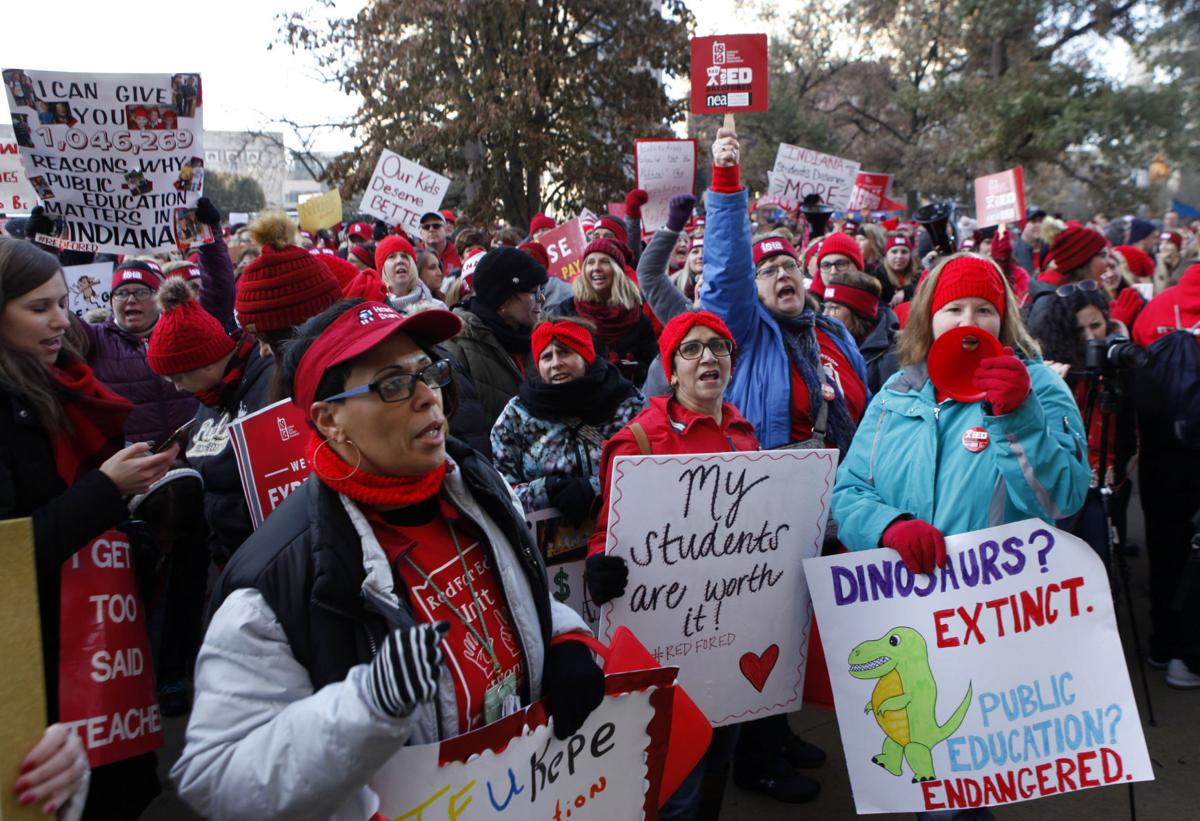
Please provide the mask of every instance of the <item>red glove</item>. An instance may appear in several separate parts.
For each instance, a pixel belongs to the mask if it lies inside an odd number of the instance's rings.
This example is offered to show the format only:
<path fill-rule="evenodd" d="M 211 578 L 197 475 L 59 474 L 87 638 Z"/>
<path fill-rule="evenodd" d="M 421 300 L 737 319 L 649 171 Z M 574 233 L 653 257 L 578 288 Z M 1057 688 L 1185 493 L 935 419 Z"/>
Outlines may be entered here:
<path fill-rule="evenodd" d="M 637 219 L 641 219 L 641 208 L 648 200 L 648 194 L 645 190 L 639 189 L 633 189 L 627 193 L 625 200 L 626 212 L 628 216 Z"/>
<path fill-rule="evenodd" d="M 946 561 L 946 549 L 943 534 L 934 526 L 922 520 L 916 519 L 896 519 L 884 532 L 880 541 L 881 546 L 893 548 L 899 553 L 907 568 L 913 573 L 931 573 L 934 567 L 943 567 Z"/>
<path fill-rule="evenodd" d="M 1145 302 L 1140 293 L 1134 287 L 1126 287 L 1112 304 L 1110 310 L 1110 319 L 1124 323 L 1127 329 L 1132 329 L 1134 322 L 1144 306 Z"/>
<path fill-rule="evenodd" d="M 985 398 L 991 405 L 993 415 L 1003 415 L 1018 409 L 1030 392 L 1030 378 L 1026 366 L 1013 355 L 1013 349 L 1006 346 L 1004 355 L 982 359 L 976 371 L 974 378 L 975 386 L 986 394 Z"/>

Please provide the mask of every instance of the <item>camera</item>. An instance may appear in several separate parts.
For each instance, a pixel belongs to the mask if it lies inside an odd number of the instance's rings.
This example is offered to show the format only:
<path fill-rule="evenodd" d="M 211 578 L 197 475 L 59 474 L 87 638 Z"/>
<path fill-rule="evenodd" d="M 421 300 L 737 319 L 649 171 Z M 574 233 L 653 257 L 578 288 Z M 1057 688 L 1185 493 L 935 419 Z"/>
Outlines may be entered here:
<path fill-rule="evenodd" d="M 1096 373 L 1110 374 L 1125 370 L 1142 368 L 1149 363 L 1149 353 L 1145 347 L 1132 343 L 1127 337 L 1112 334 L 1101 340 L 1088 340 L 1085 353 L 1085 369 Z"/>

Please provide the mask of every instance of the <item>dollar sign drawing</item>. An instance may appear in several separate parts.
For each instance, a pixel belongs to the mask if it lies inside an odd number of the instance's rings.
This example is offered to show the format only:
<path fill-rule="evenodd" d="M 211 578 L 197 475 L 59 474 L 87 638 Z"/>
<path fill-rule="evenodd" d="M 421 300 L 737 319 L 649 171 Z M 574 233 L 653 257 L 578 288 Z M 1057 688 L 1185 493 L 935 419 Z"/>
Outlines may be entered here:
<path fill-rule="evenodd" d="M 558 588 L 553 595 L 560 602 L 565 602 L 568 598 L 570 594 L 570 589 L 567 583 L 568 575 L 564 570 L 560 569 L 555 575 L 554 580 Z"/>

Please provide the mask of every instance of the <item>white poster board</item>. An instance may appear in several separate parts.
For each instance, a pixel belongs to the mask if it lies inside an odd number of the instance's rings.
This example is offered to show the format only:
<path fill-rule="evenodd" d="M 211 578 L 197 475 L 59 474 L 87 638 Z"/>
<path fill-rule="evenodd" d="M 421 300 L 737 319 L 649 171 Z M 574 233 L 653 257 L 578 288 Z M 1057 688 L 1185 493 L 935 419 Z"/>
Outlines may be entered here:
<path fill-rule="evenodd" d="M 99 308 L 111 311 L 111 286 L 114 264 L 110 262 L 99 262 L 84 265 L 66 266 L 63 269 L 68 289 L 70 310 L 81 320 L 88 311 Z"/>
<path fill-rule="evenodd" d="M 591 600 L 584 581 L 586 559 L 578 559 L 547 567 L 547 576 L 550 586 L 551 595 L 577 612 L 595 634 L 599 629 L 600 607 Z"/>
<path fill-rule="evenodd" d="M 824 203 L 838 210 L 846 210 L 849 206 L 852 192 L 860 166 L 857 162 L 781 142 L 778 149 L 775 163 L 769 178 L 769 194 L 798 205 L 808 194 L 818 194 Z"/>
<path fill-rule="evenodd" d="M 649 199 L 641 208 L 641 223 L 644 232 L 651 233 L 666 226 L 670 198 L 680 194 L 694 194 L 698 149 L 696 139 L 637 139 L 635 143 L 635 171 L 636 187 L 646 191 Z"/>
<path fill-rule="evenodd" d="M 1118 633 L 1107 575 L 1102 561 L 1085 542 L 1034 519 L 948 538 L 948 564 L 931 575 L 911 575 L 894 550 L 873 550 L 806 560 L 807 577 L 828 665 L 852 788 L 858 813 L 907 812 L 1005 804 L 1098 786 L 1154 779 Z"/>
<path fill-rule="evenodd" d="M 193 210 L 203 188 L 202 101 L 200 74 L 105 74 L 3 69 L 4 85 L 26 175 L 47 215 L 56 222 L 53 234 L 30 238 L 61 248 L 90 252 L 149 254 L 176 250 L 178 232 L 190 237 L 198 231 Z"/>
<path fill-rule="evenodd" d="M 360 212 L 379 218 L 391 226 L 400 226 L 412 236 L 418 236 L 421 214 L 439 210 L 449 185 L 449 179 L 384 148 L 360 204 Z"/>
<path fill-rule="evenodd" d="M 627 625 L 660 664 L 680 666 L 679 682 L 716 727 L 800 708 L 803 687 L 811 609 L 803 578 L 802 559 L 820 554 L 837 460 L 835 450 L 791 450 L 668 456 L 619 456 L 613 463 L 606 553 L 626 559 L 630 577 L 625 594 L 602 607 L 600 638 L 609 641 L 616 626 Z"/>
<path fill-rule="evenodd" d="M 20 159 L 18 143 L 14 140 L 0 140 L 0 213 L 27 212 L 33 209 L 37 204 L 36 194 L 29 182 Z M 23 141 L 31 143 L 31 133 L 25 125 L 26 132 L 22 136 Z"/>

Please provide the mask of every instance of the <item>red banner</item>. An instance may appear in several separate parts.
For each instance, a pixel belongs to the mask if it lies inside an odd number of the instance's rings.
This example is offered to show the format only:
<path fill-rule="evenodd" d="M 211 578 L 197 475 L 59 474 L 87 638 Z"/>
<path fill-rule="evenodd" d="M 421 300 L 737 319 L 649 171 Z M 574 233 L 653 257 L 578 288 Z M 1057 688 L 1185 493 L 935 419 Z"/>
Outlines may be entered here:
<path fill-rule="evenodd" d="M 982 228 L 1019 221 L 1024 217 L 1025 209 L 1022 166 L 1005 171 L 981 177 L 975 179 L 976 216 L 978 227 Z"/>
<path fill-rule="evenodd" d="M 539 241 L 546 247 L 550 262 L 546 272 L 552 277 L 557 277 L 571 283 L 582 269 L 582 255 L 587 243 L 581 221 L 577 218 L 564 223 L 542 235 Z"/>
<path fill-rule="evenodd" d="M 59 720 L 81 735 L 92 768 L 149 752 L 163 745 L 162 728 L 143 604 L 138 593 L 128 536 L 112 529 L 83 548 L 62 566 L 59 643 Z"/>
<path fill-rule="evenodd" d="M 880 210 L 884 201 L 889 195 L 893 180 L 893 175 L 867 172 L 859 172 L 856 176 L 849 203 L 848 209 L 865 211 Z"/>
<path fill-rule="evenodd" d="M 310 471 L 305 452 L 310 433 L 303 413 L 288 398 L 234 421 L 230 428 L 240 475 L 253 526 L 257 528 L 286 497 L 307 478 Z"/>
<path fill-rule="evenodd" d="M 768 43 L 766 34 L 744 34 L 692 38 L 691 44 L 691 113 L 706 114 L 748 112 L 761 112 L 768 110 Z"/>

